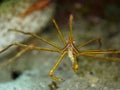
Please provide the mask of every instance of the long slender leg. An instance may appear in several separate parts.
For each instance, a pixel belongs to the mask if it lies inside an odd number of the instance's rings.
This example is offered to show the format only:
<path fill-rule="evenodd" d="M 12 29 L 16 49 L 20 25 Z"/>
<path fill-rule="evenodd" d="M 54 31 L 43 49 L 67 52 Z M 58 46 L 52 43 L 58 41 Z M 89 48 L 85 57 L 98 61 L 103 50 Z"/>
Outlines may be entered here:
<path fill-rule="evenodd" d="M 79 50 L 79 52 L 84 52 L 82 53 L 87 52 L 97 52 L 98 50 L 98 52 L 102 50 L 96 49 L 95 50 L 93 49 L 89 50 Z"/>
<path fill-rule="evenodd" d="M 37 50 L 41 50 L 46 51 L 55 52 L 62 53 L 62 51 L 60 50 L 56 50 L 48 48 L 39 47 L 35 46 L 33 46 L 32 49 Z"/>
<path fill-rule="evenodd" d="M 0 64 L 0 69 L 1 69 L 9 64 L 10 64 L 16 60 L 18 59 L 16 58 L 18 58 L 22 55 L 27 51 L 30 50 L 34 50 L 32 49 L 37 50 L 41 50 L 48 51 L 61 53 L 61 51 L 59 50 L 55 50 L 48 48 L 43 48 L 31 45 L 27 45 L 15 42 L 11 44 L 6 47 L 2 50 L 0 52 L 1 53 L 5 51 L 11 47 L 14 46 L 19 46 L 25 48 L 22 50 L 12 58 L 8 60 L 8 61 L 1 65 Z"/>
<path fill-rule="evenodd" d="M 14 45 L 12 44 L 9 45 L 0 51 L 0 53 L 4 52 L 5 51 Z"/>
<path fill-rule="evenodd" d="M 11 44 L 6 47 L 2 50 L 0 52 L 1 53 L 5 51 L 11 47 L 14 46 L 19 46 L 25 48 L 29 47 L 29 49 L 40 50 L 48 51 L 61 53 L 61 50 L 57 49 L 55 50 L 48 48 L 39 47 L 31 45 L 28 45 L 20 43 L 15 42 Z"/>
<path fill-rule="evenodd" d="M 10 59 L 6 62 L 1 64 L 0 66 L 0 70 L 7 66 L 8 65 L 9 65 L 13 62 L 15 61 L 22 55 L 29 50 L 29 47 L 26 48 L 22 50 L 18 53 L 12 58 Z"/>
<path fill-rule="evenodd" d="M 77 71 L 78 69 L 78 63 L 76 59 L 76 55 L 74 55 L 74 62 L 72 67 L 74 71 Z"/>
<path fill-rule="evenodd" d="M 83 54 L 120 54 L 120 51 L 107 50 L 81 50 L 79 51 Z"/>
<path fill-rule="evenodd" d="M 109 57 L 99 56 L 95 56 L 87 54 L 79 54 L 79 56 L 83 56 L 88 57 L 101 59 L 106 60 L 112 61 L 116 61 L 120 62 L 120 58 Z"/>
<path fill-rule="evenodd" d="M 77 48 L 80 48 L 85 46 L 93 42 L 98 40 L 99 44 L 99 48 L 100 48 L 102 44 L 100 40 L 100 37 L 96 38 L 94 38 L 88 41 L 87 42 L 82 44 L 83 45 L 78 45 Z"/>
<path fill-rule="evenodd" d="M 49 74 L 52 79 L 60 82 L 62 81 L 62 79 L 53 75 L 53 74 L 55 70 L 58 66 L 62 60 L 63 58 L 66 54 L 66 52 L 64 52 L 60 57 L 56 63 L 50 71 Z"/>
<path fill-rule="evenodd" d="M 56 44 L 49 41 L 44 38 L 41 37 L 33 33 L 29 32 L 25 32 L 23 31 L 10 29 L 10 31 L 20 32 L 21 33 L 25 34 L 30 35 L 46 43 L 58 49 L 60 49 L 60 47 L 56 45 Z"/>
<path fill-rule="evenodd" d="M 63 39 L 63 34 L 62 33 L 55 20 L 53 18 L 53 22 L 59 35 L 61 40 L 65 46 L 66 43 L 64 37 Z"/>

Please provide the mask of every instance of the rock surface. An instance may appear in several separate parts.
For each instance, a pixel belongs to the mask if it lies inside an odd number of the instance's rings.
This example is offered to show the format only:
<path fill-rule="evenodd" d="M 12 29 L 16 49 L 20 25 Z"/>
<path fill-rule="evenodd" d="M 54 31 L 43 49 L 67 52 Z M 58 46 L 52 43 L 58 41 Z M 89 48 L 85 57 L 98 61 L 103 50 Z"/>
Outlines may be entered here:
<path fill-rule="evenodd" d="M 26 11 L 33 3 L 35 3 L 36 0 L 25 0 L 27 1 L 22 0 L 17 3 L 14 2 L 16 1 L 12 1 L 4 2 L 5 3 L 1 4 L 0 9 L 0 42 L 1 42 L 0 46 L 0 50 L 1 50 L 5 47 L 13 42 L 17 41 L 18 42 L 22 42 L 26 40 L 29 36 L 28 35 L 24 35 L 24 36 L 19 33 L 17 33 L 9 30 L 11 29 L 15 29 L 23 31 L 28 31 L 36 33 L 37 32 L 42 31 L 48 22 L 49 21 L 51 20 L 55 6 L 54 8 L 54 5 L 52 5 L 42 10 L 33 12 L 34 13 L 30 14 L 24 18 L 20 17 L 20 15 Z M 10 50 L 6 52 L 8 52 L 14 48 L 10 49 L 8 49 Z"/>

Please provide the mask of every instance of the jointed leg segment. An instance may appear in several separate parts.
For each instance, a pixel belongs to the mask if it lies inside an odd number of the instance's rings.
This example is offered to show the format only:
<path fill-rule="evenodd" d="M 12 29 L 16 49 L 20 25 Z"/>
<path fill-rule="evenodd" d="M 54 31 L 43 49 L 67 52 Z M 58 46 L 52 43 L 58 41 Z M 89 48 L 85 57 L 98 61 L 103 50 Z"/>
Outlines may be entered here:
<path fill-rule="evenodd" d="M 8 61 L 1 65 L 0 64 L 0 69 L 1 69 L 6 66 L 10 64 L 16 60 L 26 52 L 29 50 L 42 50 L 46 51 L 55 52 L 61 53 L 61 51 L 57 49 L 55 50 L 48 48 L 44 48 L 31 45 L 27 45 L 20 43 L 15 42 L 11 44 L 6 47 L 2 50 L 0 52 L 1 53 L 5 51 L 11 47 L 14 46 L 18 46 L 23 48 L 25 49 L 23 49 L 12 58 L 8 60 Z"/>
<path fill-rule="evenodd" d="M 62 41 L 65 46 L 66 44 L 66 43 L 62 33 L 55 20 L 53 18 L 53 22 L 59 35 L 61 40 Z"/>
<path fill-rule="evenodd" d="M 19 57 L 29 50 L 29 47 L 26 47 L 26 48 L 22 50 L 18 53 L 12 58 L 10 59 L 6 62 L 0 65 L 0 70 L 6 66 L 17 60 Z"/>
<path fill-rule="evenodd" d="M 49 74 L 50 76 L 53 80 L 60 81 L 61 83 L 62 79 L 53 75 L 53 74 L 55 70 L 58 66 L 62 60 L 63 58 L 66 54 L 66 52 L 64 52 L 60 57 L 56 63 L 50 71 Z"/>
<path fill-rule="evenodd" d="M 120 62 L 120 58 L 109 57 L 99 56 L 94 56 L 90 54 L 79 54 L 79 56 L 83 56 L 93 58 L 101 59 L 105 60 L 114 61 Z"/>
<path fill-rule="evenodd" d="M 110 57 L 99 56 L 95 56 L 95 55 L 102 54 L 120 54 L 120 51 L 106 50 L 81 50 L 81 53 L 80 51 L 79 56 L 84 56 L 88 57 L 101 59 L 113 61 L 117 61 L 120 62 L 120 58 Z M 94 56 L 93 57 L 93 55 L 94 55 Z"/>
<path fill-rule="evenodd" d="M 78 63 L 76 59 L 76 56 L 74 54 L 74 59 L 73 66 L 72 67 L 74 71 L 77 71 L 78 69 Z"/>
<path fill-rule="evenodd" d="M 90 40 L 85 43 L 81 44 L 83 45 L 78 45 L 77 48 L 80 48 L 85 46 L 95 41 L 98 41 L 99 45 L 99 49 L 101 47 L 102 43 L 101 42 L 101 38 L 99 36 L 98 38 L 94 38 Z"/>
<path fill-rule="evenodd" d="M 18 30 L 14 30 L 10 29 L 10 31 L 13 31 L 25 34 L 30 35 L 46 43 L 58 49 L 60 49 L 60 47 L 59 47 L 55 44 L 47 40 L 46 39 L 39 36 L 35 34 L 30 32 L 26 32 Z"/>

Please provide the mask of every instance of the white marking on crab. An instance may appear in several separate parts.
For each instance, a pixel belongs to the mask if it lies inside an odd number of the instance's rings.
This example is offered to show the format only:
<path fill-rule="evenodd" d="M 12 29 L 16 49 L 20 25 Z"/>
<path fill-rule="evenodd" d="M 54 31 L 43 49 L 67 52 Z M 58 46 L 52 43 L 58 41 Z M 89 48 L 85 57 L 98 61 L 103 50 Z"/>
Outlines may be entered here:
<path fill-rule="evenodd" d="M 72 50 L 68 50 L 68 56 L 72 62 L 73 64 L 74 62 L 74 58 Z"/>

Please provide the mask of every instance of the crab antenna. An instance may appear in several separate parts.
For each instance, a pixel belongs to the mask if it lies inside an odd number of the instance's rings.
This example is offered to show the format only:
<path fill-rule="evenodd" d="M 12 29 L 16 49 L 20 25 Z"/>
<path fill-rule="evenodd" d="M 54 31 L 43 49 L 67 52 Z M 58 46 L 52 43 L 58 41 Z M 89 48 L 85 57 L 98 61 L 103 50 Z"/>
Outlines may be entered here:
<path fill-rule="evenodd" d="M 73 39 L 72 30 L 72 25 L 73 19 L 73 15 L 71 14 L 69 19 L 70 25 L 69 31 L 70 29 L 69 38 L 71 41 Z"/>

